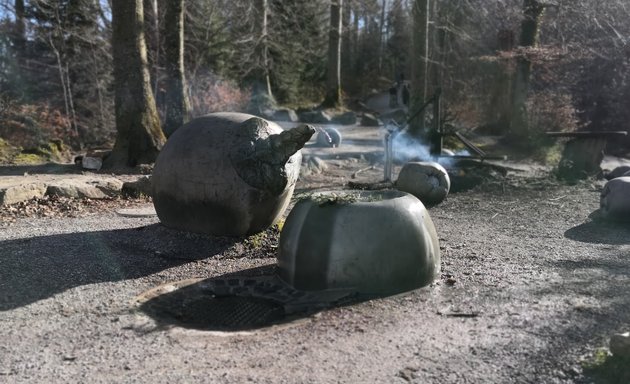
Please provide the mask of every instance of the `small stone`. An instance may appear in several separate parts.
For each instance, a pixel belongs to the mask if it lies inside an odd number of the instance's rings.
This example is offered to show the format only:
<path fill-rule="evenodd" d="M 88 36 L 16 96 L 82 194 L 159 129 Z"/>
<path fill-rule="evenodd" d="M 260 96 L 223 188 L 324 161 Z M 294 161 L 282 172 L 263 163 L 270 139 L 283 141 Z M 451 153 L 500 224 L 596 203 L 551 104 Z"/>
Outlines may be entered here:
<path fill-rule="evenodd" d="M 611 337 L 610 344 L 610 350 L 613 355 L 617 357 L 624 358 L 630 358 L 630 331 L 622 334 L 616 334 Z"/>
<path fill-rule="evenodd" d="M 69 198 L 79 198 L 102 199 L 106 198 L 106 195 L 96 187 L 90 186 L 84 183 L 71 180 L 62 180 L 48 186 L 46 194 L 50 196 L 55 196 Z"/>
<path fill-rule="evenodd" d="M 97 157 L 92 157 L 84 156 L 81 160 L 81 165 L 83 169 L 92 170 L 100 170 L 102 166 L 102 159 Z"/>
<path fill-rule="evenodd" d="M 32 184 L 27 184 L 11 186 L 6 188 L 0 189 L 0 205 L 8 205 L 17 203 L 35 198 L 42 198 L 46 191 L 47 186 L 43 183 L 30 183 Z"/>
<path fill-rule="evenodd" d="M 320 128 L 316 138 L 316 145 L 320 147 L 331 147 L 336 148 L 340 146 L 342 139 L 341 133 L 337 129 L 328 127 L 329 128 Z"/>

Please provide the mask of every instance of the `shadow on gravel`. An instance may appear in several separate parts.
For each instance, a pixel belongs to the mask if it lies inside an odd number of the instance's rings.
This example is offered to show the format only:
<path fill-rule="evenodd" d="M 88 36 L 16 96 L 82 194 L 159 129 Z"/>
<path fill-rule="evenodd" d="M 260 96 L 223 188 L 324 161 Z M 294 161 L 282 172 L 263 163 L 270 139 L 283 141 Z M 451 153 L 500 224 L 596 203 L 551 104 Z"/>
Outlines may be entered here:
<path fill-rule="evenodd" d="M 138 298 L 139 309 L 151 317 L 162 327 L 176 326 L 198 330 L 231 332 L 238 331 L 248 331 L 288 323 L 305 318 L 325 309 L 353 304 L 371 299 L 367 297 L 360 297 L 351 291 L 335 291 L 307 292 L 295 290 L 277 277 L 275 265 L 254 268 L 207 279 L 177 282 L 162 285 L 145 293 Z"/>
<path fill-rule="evenodd" d="M 73 233 L 5 241 L 0 243 L 0 311 L 18 308 L 78 286 L 97 283 L 139 278 L 194 260 L 206 258 L 221 253 L 233 245 L 238 239 L 192 234 L 168 229 L 158 224 L 138 228 L 106 231 Z"/>
<path fill-rule="evenodd" d="M 630 383 L 630 359 L 613 356 L 608 356 L 605 352 L 601 352 L 595 357 L 595 361 L 587 365 L 584 369 L 585 374 L 596 384 L 626 384 Z"/>
<path fill-rule="evenodd" d="M 47 164 L 27 165 L 6 165 L 0 166 L 0 176 L 22 176 L 26 173 L 33 174 L 81 174 L 83 170 L 81 168 L 74 164 L 46 163 Z"/>
<path fill-rule="evenodd" d="M 630 383 L 627 379 L 629 366 L 625 366 L 616 358 L 605 359 L 589 358 L 585 361 L 580 361 L 577 355 L 586 356 L 590 355 L 594 348 L 608 347 L 608 342 L 613 334 L 626 331 L 630 317 L 630 285 L 626 283 L 630 280 L 630 258 L 623 251 L 613 251 L 607 254 L 595 255 L 591 258 L 583 258 L 576 260 L 556 260 L 548 263 L 549 269 L 557 271 L 563 280 L 532 292 L 534 296 L 548 303 L 547 308 L 560 307 L 555 324 L 563 324 L 555 332 L 553 326 L 546 325 L 541 328 L 540 333 L 551 330 L 553 334 L 547 336 L 547 348 L 541 350 L 535 358 L 541 361 L 551 361 L 565 354 L 565 364 L 569 366 L 582 366 L 585 377 L 576 382 L 603 383 Z M 568 369 L 568 374 L 573 374 L 573 369 Z"/>
<path fill-rule="evenodd" d="M 621 245 L 630 244 L 630 224 L 626 223 L 601 221 L 590 221 L 570 229 L 565 232 L 564 236 L 569 239 L 581 242 L 588 243 L 600 244 Z"/>

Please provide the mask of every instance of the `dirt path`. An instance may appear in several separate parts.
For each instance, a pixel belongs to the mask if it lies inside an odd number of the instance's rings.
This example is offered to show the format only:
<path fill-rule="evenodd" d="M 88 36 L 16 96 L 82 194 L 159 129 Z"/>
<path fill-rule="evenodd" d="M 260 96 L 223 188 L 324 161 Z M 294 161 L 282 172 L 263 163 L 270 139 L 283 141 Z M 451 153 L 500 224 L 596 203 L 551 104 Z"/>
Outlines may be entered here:
<path fill-rule="evenodd" d="M 237 272 L 269 273 L 275 261 L 273 244 L 186 234 L 161 227 L 154 218 L 124 218 L 107 209 L 85 212 L 77 217 L 21 218 L 0 232 L 0 382 L 59 383 L 99 382 L 206 383 L 555 383 L 592 382 L 580 361 L 591 359 L 597 348 L 605 347 L 611 334 L 630 327 L 630 226 L 590 222 L 588 215 L 598 207 L 598 185 L 587 183 L 564 187 L 544 178 L 521 177 L 515 174 L 506 182 L 451 195 L 445 202 L 430 211 L 440 237 L 442 253 L 442 276 L 431 286 L 397 297 L 379 299 L 331 309 L 287 323 L 254 331 L 223 333 L 172 326 L 137 309 L 135 297 L 162 284 L 193 278 L 211 278 Z M 368 152 L 342 156 L 342 147 L 335 151 L 314 149 L 309 153 L 327 157 L 328 171 L 301 178 L 299 189 L 343 187 L 355 171 L 375 163 Z M 367 181 L 382 176 L 377 168 L 360 175 Z M 375 146 L 379 137 L 366 137 Z"/>

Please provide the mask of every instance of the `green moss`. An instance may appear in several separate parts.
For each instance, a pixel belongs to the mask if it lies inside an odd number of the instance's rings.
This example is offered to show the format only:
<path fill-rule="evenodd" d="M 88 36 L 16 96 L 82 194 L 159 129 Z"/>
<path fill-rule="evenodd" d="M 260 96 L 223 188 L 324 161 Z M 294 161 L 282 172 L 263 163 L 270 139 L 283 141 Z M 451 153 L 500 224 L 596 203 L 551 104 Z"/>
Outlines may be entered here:
<path fill-rule="evenodd" d="M 6 141 L 0 138 L 0 163 L 6 164 L 11 163 L 13 158 L 20 152 L 20 149 L 11 145 Z"/>
<path fill-rule="evenodd" d="M 15 156 L 11 161 L 13 163 L 17 165 L 31 165 L 45 163 L 46 161 L 41 155 L 30 153 L 24 153 L 22 152 Z"/>
<path fill-rule="evenodd" d="M 556 143 L 556 144 L 549 146 L 542 147 L 535 155 L 534 159 L 539 161 L 544 164 L 553 165 L 557 165 L 560 161 L 562 156 L 562 152 L 565 144 L 560 143 Z"/>
<path fill-rule="evenodd" d="M 286 220 L 283 218 L 280 218 L 276 224 L 276 226 L 279 232 L 282 232 L 282 230 L 284 226 Z"/>
<path fill-rule="evenodd" d="M 12 162 L 19 164 L 33 164 L 51 162 L 63 162 L 67 156 L 68 150 L 61 140 L 54 140 L 52 141 L 33 148 L 25 149 L 15 156 Z"/>

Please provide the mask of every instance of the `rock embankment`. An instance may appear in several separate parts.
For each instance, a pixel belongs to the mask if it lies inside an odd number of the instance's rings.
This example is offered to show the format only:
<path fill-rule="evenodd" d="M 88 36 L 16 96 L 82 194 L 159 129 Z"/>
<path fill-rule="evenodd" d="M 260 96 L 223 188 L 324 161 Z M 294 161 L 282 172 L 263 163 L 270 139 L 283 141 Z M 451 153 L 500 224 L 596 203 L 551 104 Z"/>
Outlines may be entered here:
<path fill-rule="evenodd" d="M 96 174 L 81 174 L 73 175 L 65 174 L 63 175 L 39 175 L 7 176 L 0 178 L 0 206 L 15 204 L 37 198 L 41 198 L 47 195 L 70 198 L 104 199 L 119 196 L 129 196 L 136 197 L 144 195 L 151 196 L 151 186 L 150 177 L 141 175 L 135 176 L 127 175 L 118 177 Z"/>

